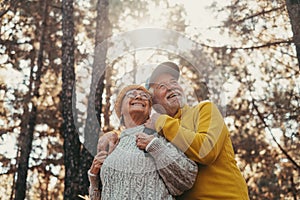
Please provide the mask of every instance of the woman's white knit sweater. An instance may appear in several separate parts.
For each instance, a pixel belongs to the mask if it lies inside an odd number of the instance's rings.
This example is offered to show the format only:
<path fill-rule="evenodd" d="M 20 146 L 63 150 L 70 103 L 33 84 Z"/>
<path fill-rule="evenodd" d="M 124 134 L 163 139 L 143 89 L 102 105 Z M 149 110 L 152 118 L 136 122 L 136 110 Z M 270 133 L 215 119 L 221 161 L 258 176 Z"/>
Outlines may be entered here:
<path fill-rule="evenodd" d="M 124 130 L 121 134 L 119 143 L 115 149 L 105 160 L 102 166 L 100 174 L 102 185 L 101 200 L 139 200 L 137 199 L 146 200 L 169 200 L 174 199 L 172 195 L 179 195 L 184 191 L 192 187 L 197 171 L 197 167 L 195 163 L 187 158 L 186 156 L 163 138 L 160 137 L 152 142 L 148 148 L 147 153 L 139 149 L 136 145 L 136 139 L 135 134 L 143 131 L 144 126 L 138 126 L 136 127 Z M 99 195 L 97 190 L 93 191 L 93 183 L 91 183 L 90 192 L 91 199 L 100 199 Z M 90 182 L 94 182 L 93 181 L 90 176 Z"/>

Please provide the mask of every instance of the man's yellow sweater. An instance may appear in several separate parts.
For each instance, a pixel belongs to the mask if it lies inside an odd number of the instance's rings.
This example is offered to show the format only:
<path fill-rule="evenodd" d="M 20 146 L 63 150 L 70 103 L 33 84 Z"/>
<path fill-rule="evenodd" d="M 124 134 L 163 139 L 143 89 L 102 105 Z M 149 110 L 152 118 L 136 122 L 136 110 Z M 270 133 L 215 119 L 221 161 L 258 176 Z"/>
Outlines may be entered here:
<path fill-rule="evenodd" d="M 193 187 L 177 199 L 195 200 L 197 199 L 206 200 L 215 200 L 219 199 L 226 200 L 236 200 L 234 199 L 244 200 L 249 199 L 247 185 L 239 169 L 236 164 L 232 145 L 228 130 L 224 122 L 223 118 L 218 109 L 214 104 L 208 101 L 202 101 L 197 106 L 191 107 L 186 105 L 176 114 L 174 118 L 167 115 L 161 115 L 158 119 L 155 126 L 157 131 L 161 131 L 165 138 L 171 142 L 180 149 L 191 159 L 198 163 L 199 166 L 197 179 Z"/>

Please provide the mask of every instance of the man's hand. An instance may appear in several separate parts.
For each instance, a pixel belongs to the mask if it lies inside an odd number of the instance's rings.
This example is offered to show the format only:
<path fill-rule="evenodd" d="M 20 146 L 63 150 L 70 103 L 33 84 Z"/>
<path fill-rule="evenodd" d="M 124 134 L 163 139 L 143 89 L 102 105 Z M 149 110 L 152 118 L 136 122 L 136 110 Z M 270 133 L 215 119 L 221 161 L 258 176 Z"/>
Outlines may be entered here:
<path fill-rule="evenodd" d="M 146 121 L 144 125 L 145 125 L 145 127 L 156 130 L 155 128 L 155 124 L 157 120 L 161 114 L 155 113 L 154 112 L 151 116 L 151 118 Z"/>
<path fill-rule="evenodd" d="M 106 151 L 101 151 L 99 152 L 98 152 L 96 156 L 95 156 L 91 166 L 90 169 L 90 173 L 95 174 L 93 175 L 97 175 L 99 172 L 102 166 L 102 165 L 108 154 Z"/>
<path fill-rule="evenodd" d="M 136 144 L 139 149 L 144 150 L 145 150 L 147 145 L 155 138 L 154 135 L 149 135 L 145 133 L 137 133 L 136 136 Z"/>
<path fill-rule="evenodd" d="M 112 131 L 105 133 L 99 138 L 97 148 L 97 152 L 104 151 L 106 151 L 109 155 L 112 152 L 118 143 L 119 142 L 119 138 L 117 132 L 113 131 Z"/>

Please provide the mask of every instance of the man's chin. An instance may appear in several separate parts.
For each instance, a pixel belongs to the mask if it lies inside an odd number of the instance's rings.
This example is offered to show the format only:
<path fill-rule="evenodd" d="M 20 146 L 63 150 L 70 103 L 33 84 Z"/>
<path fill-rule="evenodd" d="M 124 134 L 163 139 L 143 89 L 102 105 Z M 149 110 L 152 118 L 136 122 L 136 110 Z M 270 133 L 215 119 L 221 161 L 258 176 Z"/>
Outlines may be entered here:
<path fill-rule="evenodd" d="M 173 107 L 177 107 L 176 106 L 181 108 L 182 107 L 183 107 L 185 103 L 185 99 L 181 97 L 177 97 L 179 98 L 175 98 L 168 101 L 168 104 Z"/>
<path fill-rule="evenodd" d="M 158 113 L 163 114 L 167 114 L 166 110 L 165 109 L 162 105 L 158 104 L 155 104 L 152 106 L 154 110 Z"/>

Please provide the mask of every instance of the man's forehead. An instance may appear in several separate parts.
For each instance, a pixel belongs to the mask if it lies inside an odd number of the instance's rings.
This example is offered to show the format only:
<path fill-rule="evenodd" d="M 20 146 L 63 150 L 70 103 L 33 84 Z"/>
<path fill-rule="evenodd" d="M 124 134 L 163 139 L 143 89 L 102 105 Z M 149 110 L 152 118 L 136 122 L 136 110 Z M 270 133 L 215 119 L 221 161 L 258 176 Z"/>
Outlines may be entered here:
<path fill-rule="evenodd" d="M 158 83 L 165 82 L 173 80 L 177 80 L 176 81 L 178 80 L 173 76 L 172 75 L 167 73 L 164 73 L 156 77 L 154 81 L 152 82 L 156 84 Z"/>

